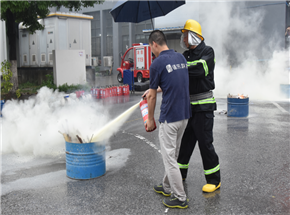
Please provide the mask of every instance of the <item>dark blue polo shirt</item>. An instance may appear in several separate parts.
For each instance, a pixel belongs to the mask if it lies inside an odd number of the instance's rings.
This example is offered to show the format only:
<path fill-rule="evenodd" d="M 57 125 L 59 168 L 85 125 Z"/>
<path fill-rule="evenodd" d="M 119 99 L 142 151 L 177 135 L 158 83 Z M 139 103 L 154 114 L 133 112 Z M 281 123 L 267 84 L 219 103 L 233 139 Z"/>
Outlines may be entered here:
<path fill-rule="evenodd" d="M 189 79 L 187 66 L 187 62 L 183 55 L 172 50 L 166 50 L 161 52 L 159 56 L 154 60 L 150 67 L 150 89 L 157 89 L 159 85 L 162 90 L 162 98 L 161 111 L 159 121 L 164 123 L 165 119 L 169 123 L 191 118 L 191 111 L 189 93 Z"/>

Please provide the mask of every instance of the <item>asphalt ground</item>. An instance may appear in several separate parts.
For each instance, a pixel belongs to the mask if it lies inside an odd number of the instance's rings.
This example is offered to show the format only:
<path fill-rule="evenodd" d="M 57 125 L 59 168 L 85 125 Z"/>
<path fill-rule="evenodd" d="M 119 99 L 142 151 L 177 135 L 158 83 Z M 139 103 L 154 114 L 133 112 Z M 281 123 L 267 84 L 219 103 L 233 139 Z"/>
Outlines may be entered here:
<path fill-rule="evenodd" d="M 103 176 L 88 180 L 74 180 L 66 177 L 66 168 L 65 153 L 61 156 L 52 158 L 20 157 L 14 154 L 2 155 L 1 194 L 1 214 L 164 214 L 290 214 L 290 161 L 289 153 L 290 113 L 289 100 L 281 101 L 249 101 L 249 117 L 234 118 L 227 116 L 227 98 L 216 98 L 218 109 L 215 113 L 214 130 L 214 146 L 219 157 L 221 169 L 221 188 L 213 193 L 206 194 L 201 191 L 202 187 L 206 182 L 204 177 L 202 164 L 198 146 L 196 147 L 189 164 L 188 179 L 183 183 L 189 199 L 189 207 L 185 209 L 168 209 L 162 204 L 163 196 L 154 192 L 153 186 L 162 182 L 164 170 L 158 137 L 158 122 L 156 131 L 146 133 L 139 108 L 135 111 L 116 134 L 111 137 L 107 144 L 106 159 L 107 172 Z M 112 117 L 117 116 L 140 100 L 141 92 L 132 93 L 127 101 L 122 103 L 104 102 L 108 107 Z M 158 94 L 155 116 L 158 120 L 160 109 L 161 94 Z M 103 77 L 96 80 L 106 85 L 105 81 L 110 78 Z"/>

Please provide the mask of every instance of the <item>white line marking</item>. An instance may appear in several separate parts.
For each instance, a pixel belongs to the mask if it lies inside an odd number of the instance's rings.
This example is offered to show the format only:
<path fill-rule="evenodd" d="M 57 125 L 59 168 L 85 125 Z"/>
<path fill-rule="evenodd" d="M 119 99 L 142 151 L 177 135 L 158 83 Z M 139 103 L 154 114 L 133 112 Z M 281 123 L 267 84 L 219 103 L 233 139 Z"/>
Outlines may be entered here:
<path fill-rule="evenodd" d="M 144 137 L 138 134 L 135 134 L 129 133 L 125 131 L 121 132 L 124 133 L 134 136 L 139 139 L 140 139 L 156 150 L 161 154 L 160 148 L 159 150 L 156 145 Z"/>
<path fill-rule="evenodd" d="M 289 115 L 288 111 L 287 111 L 278 104 L 276 102 L 272 102 L 278 109 L 285 113 L 288 113 Z"/>

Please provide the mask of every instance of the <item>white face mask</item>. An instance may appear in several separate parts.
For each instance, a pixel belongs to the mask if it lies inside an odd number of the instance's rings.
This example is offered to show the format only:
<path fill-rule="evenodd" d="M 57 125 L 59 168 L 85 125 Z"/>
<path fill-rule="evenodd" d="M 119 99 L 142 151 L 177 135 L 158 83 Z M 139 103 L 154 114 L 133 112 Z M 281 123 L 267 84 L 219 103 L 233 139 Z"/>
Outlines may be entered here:
<path fill-rule="evenodd" d="M 188 34 L 188 44 L 191 45 L 196 45 L 196 46 L 200 44 L 202 40 L 202 39 L 197 36 L 198 35 L 193 32 L 189 31 Z"/>
<path fill-rule="evenodd" d="M 194 32 L 188 31 L 188 44 L 191 46 L 196 46 L 200 44 L 202 40 L 202 39 L 197 36 Z M 184 42 L 184 34 L 182 34 L 180 41 L 180 46 L 184 49 L 188 49 L 188 46 L 187 48 Z"/>

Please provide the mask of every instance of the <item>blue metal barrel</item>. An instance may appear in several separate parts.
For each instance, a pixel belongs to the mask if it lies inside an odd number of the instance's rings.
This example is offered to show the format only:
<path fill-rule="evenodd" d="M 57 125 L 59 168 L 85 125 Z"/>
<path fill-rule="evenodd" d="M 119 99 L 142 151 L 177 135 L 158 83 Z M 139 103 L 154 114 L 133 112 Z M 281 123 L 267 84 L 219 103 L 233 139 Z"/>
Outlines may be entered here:
<path fill-rule="evenodd" d="M 123 82 L 124 84 L 128 84 L 129 86 L 129 90 L 132 91 L 134 90 L 134 72 L 130 70 L 124 70 L 123 73 Z"/>
<path fill-rule="evenodd" d="M 249 113 L 249 98 L 242 99 L 238 98 L 227 98 L 227 105 L 228 109 L 227 114 L 228 117 L 247 117 Z"/>
<path fill-rule="evenodd" d="M 1 118 L 2 116 L 2 111 L 5 101 L 6 100 L 1 100 L 1 111 L 0 109 L 1 113 Z"/>
<path fill-rule="evenodd" d="M 105 146 L 95 142 L 89 143 L 76 143 L 66 142 L 66 171 L 67 177 L 74 179 L 92 179 L 104 175 L 106 171 L 105 156 Z"/>

